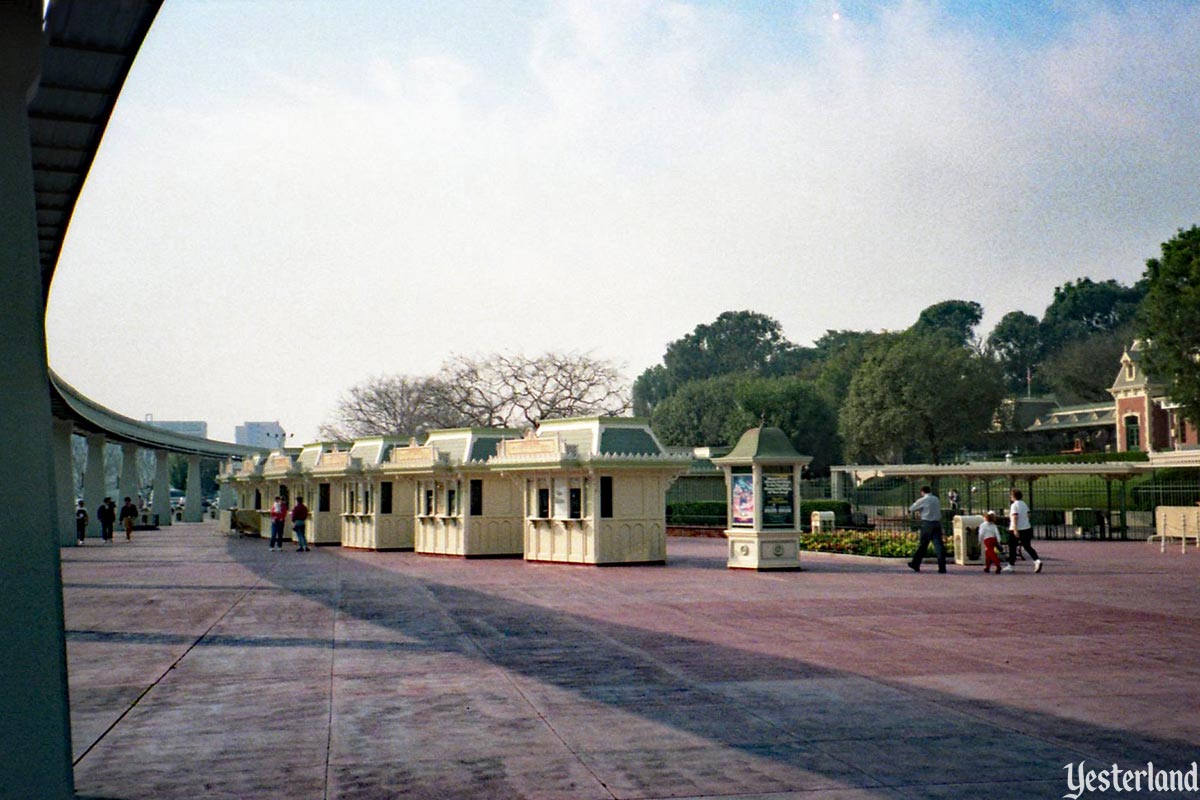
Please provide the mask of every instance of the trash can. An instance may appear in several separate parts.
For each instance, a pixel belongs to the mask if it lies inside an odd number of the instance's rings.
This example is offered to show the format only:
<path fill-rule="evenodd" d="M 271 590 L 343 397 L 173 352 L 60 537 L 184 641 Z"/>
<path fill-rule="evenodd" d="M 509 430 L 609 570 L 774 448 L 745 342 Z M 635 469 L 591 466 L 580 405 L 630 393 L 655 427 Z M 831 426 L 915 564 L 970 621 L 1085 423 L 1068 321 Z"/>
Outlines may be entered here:
<path fill-rule="evenodd" d="M 832 532 L 835 524 L 835 512 L 831 511 L 813 511 L 811 515 L 811 532 L 818 533 Z"/>
<path fill-rule="evenodd" d="M 953 528 L 954 558 L 956 564 L 962 565 L 983 564 L 983 557 L 978 538 L 978 530 L 985 520 L 984 516 L 974 515 L 959 515 L 954 518 Z"/>

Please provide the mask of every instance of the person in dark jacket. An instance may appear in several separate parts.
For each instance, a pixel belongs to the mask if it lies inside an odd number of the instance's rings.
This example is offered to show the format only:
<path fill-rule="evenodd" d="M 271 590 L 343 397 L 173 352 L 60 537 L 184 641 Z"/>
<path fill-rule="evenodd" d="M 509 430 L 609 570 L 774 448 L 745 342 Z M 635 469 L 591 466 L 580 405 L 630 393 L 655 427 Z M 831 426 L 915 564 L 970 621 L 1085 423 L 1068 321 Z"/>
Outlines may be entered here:
<path fill-rule="evenodd" d="M 137 507 L 132 501 L 130 497 L 125 497 L 123 506 L 121 507 L 119 518 L 123 525 L 126 535 L 127 540 L 131 540 L 133 528 L 139 513 Z"/>
<path fill-rule="evenodd" d="M 78 502 L 75 512 L 75 516 L 77 539 L 79 546 L 85 542 L 87 526 L 89 521 L 89 517 L 84 505 L 84 501 L 81 498 Z"/>
<path fill-rule="evenodd" d="M 297 501 L 291 512 L 293 521 L 293 527 L 299 546 L 296 550 L 306 552 L 310 549 L 307 543 L 306 534 L 306 525 L 309 515 L 309 511 L 303 502 L 303 497 L 297 497 Z"/>
<path fill-rule="evenodd" d="M 96 518 L 100 522 L 102 542 L 107 543 L 111 543 L 113 536 L 113 529 L 116 518 L 115 508 L 115 504 L 110 497 L 105 497 L 103 502 L 98 508 L 96 512 Z"/>

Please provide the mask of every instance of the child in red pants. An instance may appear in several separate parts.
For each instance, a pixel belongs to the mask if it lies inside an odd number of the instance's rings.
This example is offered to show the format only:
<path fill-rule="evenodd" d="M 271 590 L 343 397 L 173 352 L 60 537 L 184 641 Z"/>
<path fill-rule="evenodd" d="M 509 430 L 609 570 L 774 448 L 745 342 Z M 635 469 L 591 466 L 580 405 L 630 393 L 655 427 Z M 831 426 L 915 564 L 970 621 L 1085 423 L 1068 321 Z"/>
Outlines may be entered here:
<path fill-rule="evenodd" d="M 990 572 L 994 563 L 997 575 L 1001 573 L 1001 563 L 997 551 L 999 532 L 996 522 L 996 514 L 990 511 L 986 514 L 986 521 L 980 525 L 978 530 L 979 542 L 985 554 L 985 572 Z"/>

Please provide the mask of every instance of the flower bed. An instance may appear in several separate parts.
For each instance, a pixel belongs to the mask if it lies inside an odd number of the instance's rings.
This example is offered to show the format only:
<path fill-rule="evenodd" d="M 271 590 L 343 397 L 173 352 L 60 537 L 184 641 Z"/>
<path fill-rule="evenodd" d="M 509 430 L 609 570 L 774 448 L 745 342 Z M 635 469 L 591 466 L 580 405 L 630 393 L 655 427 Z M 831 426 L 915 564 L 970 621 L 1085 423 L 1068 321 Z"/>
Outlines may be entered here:
<path fill-rule="evenodd" d="M 802 551 L 829 552 L 856 555 L 911 559 L 915 553 L 919 542 L 919 534 L 902 531 L 872 531 L 837 530 L 827 533 L 811 533 L 802 535 L 800 539 L 800 547 Z M 943 535 L 947 559 L 953 559 L 953 540 L 951 535 Z M 934 552 L 930 549 L 930 556 Z"/>

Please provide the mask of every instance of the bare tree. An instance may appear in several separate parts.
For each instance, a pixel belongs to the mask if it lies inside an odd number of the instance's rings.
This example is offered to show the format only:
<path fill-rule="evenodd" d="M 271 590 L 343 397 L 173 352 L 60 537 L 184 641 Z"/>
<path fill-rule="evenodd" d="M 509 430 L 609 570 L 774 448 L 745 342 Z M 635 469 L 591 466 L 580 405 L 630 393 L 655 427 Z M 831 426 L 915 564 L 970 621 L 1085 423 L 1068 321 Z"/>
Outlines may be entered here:
<path fill-rule="evenodd" d="M 479 357 L 456 355 L 443 365 L 441 383 L 448 393 L 447 402 L 479 425 L 534 426 L 541 420 L 597 414 L 623 414 L 630 408 L 629 393 L 617 366 L 610 361 L 595 358 L 589 354 L 548 352 L 534 357 L 497 354 Z"/>
<path fill-rule="evenodd" d="M 535 426 L 539 420 L 587 415 L 624 414 L 630 407 L 628 390 L 616 365 L 588 354 L 547 352 L 536 357 L 501 355 L 475 356 L 453 355 L 443 364 L 437 377 L 389 376 L 374 378 L 350 389 L 339 402 L 334 419 L 321 427 L 322 436 L 345 440 L 377 434 L 417 435 L 432 429 L 470 425 L 489 426 Z"/>
<path fill-rule="evenodd" d="M 340 400 L 333 420 L 321 426 L 321 434 L 329 438 L 347 440 L 365 436 L 385 434 L 402 435 L 418 435 L 430 429 L 466 424 L 466 420 L 452 408 L 444 405 L 444 394 L 436 379 L 399 375 L 374 377 L 348 390 Z"/>

